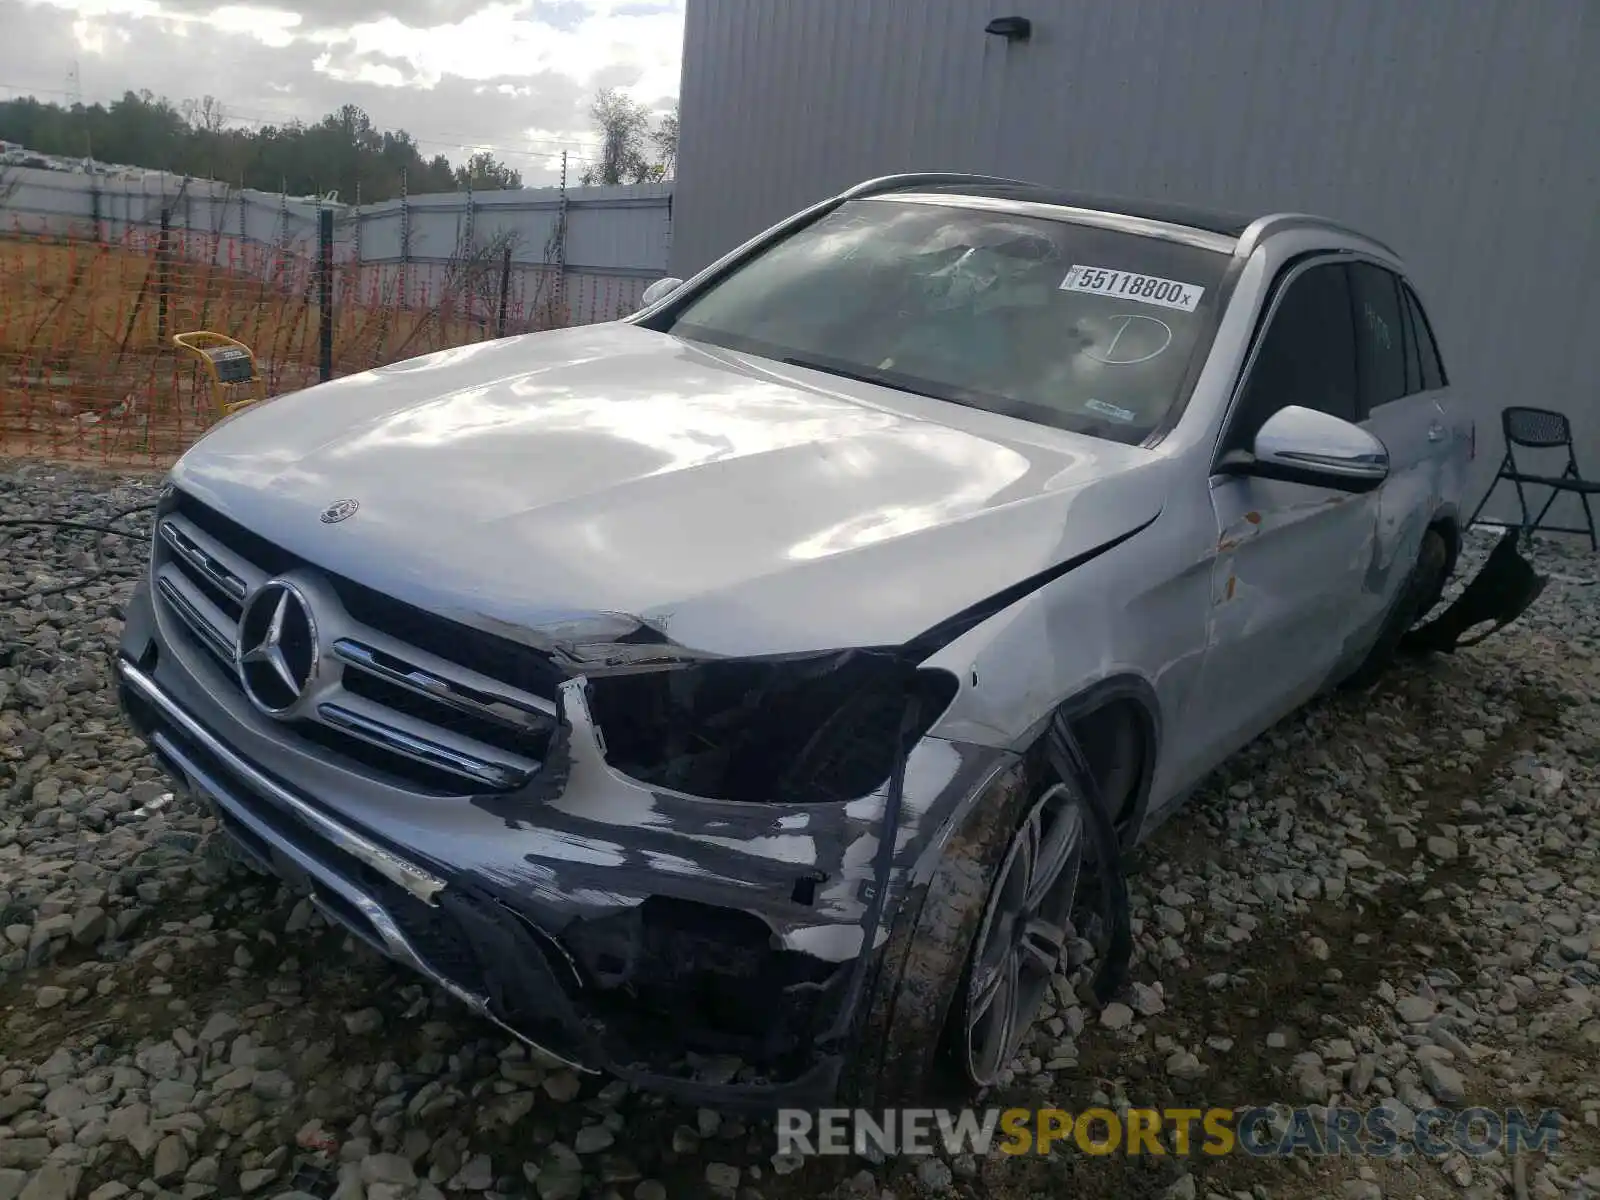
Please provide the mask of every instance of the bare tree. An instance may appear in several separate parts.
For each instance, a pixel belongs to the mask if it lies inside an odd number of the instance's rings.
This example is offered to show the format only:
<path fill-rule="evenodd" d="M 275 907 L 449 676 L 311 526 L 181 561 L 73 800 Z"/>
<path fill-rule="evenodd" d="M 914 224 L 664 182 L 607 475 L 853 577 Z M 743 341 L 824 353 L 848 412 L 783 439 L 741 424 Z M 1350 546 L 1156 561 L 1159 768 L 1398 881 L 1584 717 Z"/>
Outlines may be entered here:
<path fill-rule="evenodd" d="M 605 88 L 598 93 L 591 107 L 591 117 L 600 131 L 602 142 L 600 161 L 586 168 L 581 178 L 585 185 L 613 185 L 643 181 L 648 175 L 649 164 L 646 150 L 649 131 L 649 112 L 643 105 L 614 88 Z"/>
<path fill-rule="evenodd" d="M 206 95 L 199 100 L 190 99 L 182 102 L 183 115 L 190 126 L 198 131 L 215 134 L 222 130 L 226 122 L 226 112 L 221 102 L 211 95 Z"/>
<path fill-rule="evenodd" d="M 659 173 L 657 177 L 661 179 L 674 179 L 679 136 L 679 106 L 675 101 L 670 110 L 664 114 L 650 136 L 651 140 L 657 151 Z"/>
<path fill-rule="evenodd" d="M 591 107 L 591 116 L 601 135 L 602 143 L 599 161 L 584 170 L 580 179 L 584 185 L 611 185 L 647 182 L 671 177 L 675 163 L 678 135 L 677 104 L 656 123 L 649 108 L 616 89 L 600 90 Z"/>
<path fill-rule="evenodd" d="M 489 151 L 480 151 L 471 155 L 463 166 L 455 168 L 454 175 L 458 188 L 469 188 L 474 191 L 513 190 L 520 188 L 522 184 L 520 172 L 501 162 Z"/>

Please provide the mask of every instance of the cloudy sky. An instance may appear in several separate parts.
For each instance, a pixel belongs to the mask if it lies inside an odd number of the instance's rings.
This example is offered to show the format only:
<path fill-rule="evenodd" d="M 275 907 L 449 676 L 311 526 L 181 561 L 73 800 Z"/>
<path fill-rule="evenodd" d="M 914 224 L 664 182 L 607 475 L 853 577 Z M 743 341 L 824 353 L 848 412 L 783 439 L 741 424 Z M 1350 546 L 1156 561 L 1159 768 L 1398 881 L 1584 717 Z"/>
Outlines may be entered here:
<path fill-rule="evenodd" d="M 218 6 L 214 0 L 0 0 L 0 99 L 30 93 L 51 101 L 110 101 L 128 90 L 148 88 L 175 101 L 212 94 L 232 121 L 247 124 L 317 118 L 346 102 L 361 105 L 379 127 L 410 130 L 428 154 L 443 153 L 458 162 L 474 149 L 487 147 L 522 172 L 526 184 L 554 182 L 562 148 L 577 162 L 595 153 L 587 106 L 598 87 L 617 86 L 652 107 L 669 105 L 678 88 L 684 0 L 266 0 Z"/>

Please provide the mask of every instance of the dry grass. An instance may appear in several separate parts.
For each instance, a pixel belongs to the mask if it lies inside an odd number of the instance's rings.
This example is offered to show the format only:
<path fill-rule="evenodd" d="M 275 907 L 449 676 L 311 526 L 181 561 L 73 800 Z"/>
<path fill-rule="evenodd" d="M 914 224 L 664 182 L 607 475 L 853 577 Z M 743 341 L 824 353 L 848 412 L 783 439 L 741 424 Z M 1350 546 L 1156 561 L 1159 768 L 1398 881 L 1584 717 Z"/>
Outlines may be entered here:
<path fill-rule="evenodd" d="M 119 464 L 160 464 L 174 458 L 220 415 L 198 369 L 171 349 L 171 334 L 203 328 L 225 333 L 252 346 L 270 395 L 309 385 L 319 379 L 320 331 L 317 266 L 308 256 L 212 239 L 188 240 L 177 230 L 161 254 L 155 232 L 120 244 L 0 234 L 0 453 Z M 343 374 L 496 335 L 500 297 L 499 260 L 484 257 L 442 264 L 335 269 L 334 374 Z M 514 273 L 506 298 L 506 331 L 518 332 L 568 323 L 543 296 L 544 272 L 538 267 Z"/>

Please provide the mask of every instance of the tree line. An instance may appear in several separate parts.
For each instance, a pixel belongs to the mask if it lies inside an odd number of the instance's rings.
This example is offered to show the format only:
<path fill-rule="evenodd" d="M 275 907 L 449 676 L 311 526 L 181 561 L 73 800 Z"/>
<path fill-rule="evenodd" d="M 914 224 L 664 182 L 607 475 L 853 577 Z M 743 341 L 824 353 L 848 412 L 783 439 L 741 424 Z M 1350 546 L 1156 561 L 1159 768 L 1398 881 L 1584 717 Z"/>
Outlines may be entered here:
<path fill-rule="evenodd" d="M 360 106 L 345 105 L 314 123 L 290 122 L 246 128 L 230 123 L 223 105 L 211 97 L 176 104 L 145 89 L 109 103 L 59 105 L 25 97 L 0 102 L 0 139 L 55 158 L 83 158 L 219 180 L 236 186 L 299 195 L 338 193 L 339 200 L 371 202 L 399 197 L 403 190 L 418 194 L 459 190 L 487 191 L 521 188 L 522 174 L 487 151 L 476 152 L 457 166 L 441 153 L 426 157 L 413 137 L 403 130 L 379 130 Z M 671 177 L 676 154 L 677 108 L 658 120 L 647 107 L 610 88 L 599 92 L 590 110 L 601 142 L 600 156 L 578 175 L 584 184 L 634 183 Z"/>

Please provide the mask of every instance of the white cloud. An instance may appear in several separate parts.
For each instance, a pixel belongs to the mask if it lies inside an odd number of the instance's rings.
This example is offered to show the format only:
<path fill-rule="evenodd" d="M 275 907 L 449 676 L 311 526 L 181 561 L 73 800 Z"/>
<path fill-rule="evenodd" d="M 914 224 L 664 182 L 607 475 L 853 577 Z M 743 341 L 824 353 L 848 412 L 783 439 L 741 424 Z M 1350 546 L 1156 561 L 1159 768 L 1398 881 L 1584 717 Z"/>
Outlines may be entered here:
<path fill-rule="evenodd" d="M 295 32 L 303 23 L 303 18 L 297 13 L 272 8 L 231 6 L 216 8 L 204 17 L 189 17 L 190 21 L 203 20 L 209 31 L 254 37 L 265 45 L 277 48 L 287 47 L 295 41 Z"/>
<path fill-rule="evenodd" d="M 553 182 L 562 148 L 571 153 L 575 172 L 596 146 L 587 106 L 599 86 L 620 86 L 646 104 L 666 104 L 678 89 L 683 0 L 274 0 L 217 5 L 214 0 L 0 0 L 0 96 L 34 93 L 47 100 L 111 101 L 125 91 L 147 89 L 176 101 L 212 94 L 237 121 L 315 120 L 344 103 L 359 104 L 381 128 L 406 128 L 428 154 L 443 153 L 459 161 L 474 149 L 487 148 L 520 170 L 529 184 Z"/>
<path fill-rule="evenodd" d="M 528 19 L 522 4 L 491 4 L 457 22 L 422 28 L 389 16 L 323 36 L 346 39 L 356 55 L 374 53 L 413 62 L 424 84 L 451 75 L 474 80 L 499 79 L 542 70 L 558 71 L 586 83 L 606 67 L 625 64 L 638 70 L 638 82 L 628 89 L 644 100 L 676 92 L 681 41 L 681 15 L 674 12 L 620 15 L 598 10 L 570 29 L 559 29 Z"/>

